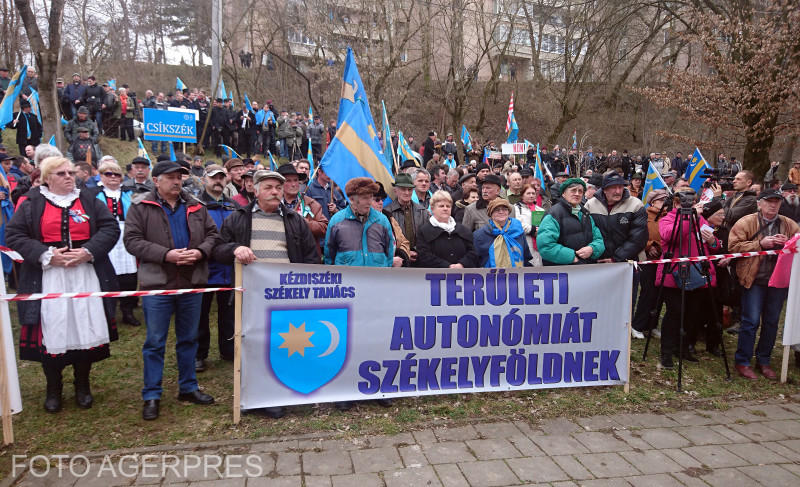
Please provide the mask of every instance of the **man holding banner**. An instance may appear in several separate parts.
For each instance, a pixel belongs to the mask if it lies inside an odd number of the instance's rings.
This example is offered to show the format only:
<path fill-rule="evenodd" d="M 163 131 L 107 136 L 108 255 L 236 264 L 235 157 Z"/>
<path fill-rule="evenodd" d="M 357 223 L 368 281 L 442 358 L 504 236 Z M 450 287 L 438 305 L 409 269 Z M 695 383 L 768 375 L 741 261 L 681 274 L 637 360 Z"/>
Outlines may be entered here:
<path fill-rule="evenodd" d="M 8 124 L 8 127 L 16 129 L 16 141 L 18 145 L 20 154 L 25 154 L 25 147 L 28 145 L 36 146 L 40 143 L 42 135 L 42 126 L 35 114 L 31 112 L 31 104 L 26 101 L 21 101 L 20 106 L 21 112 L 15 113 L 13 121 Z"/>

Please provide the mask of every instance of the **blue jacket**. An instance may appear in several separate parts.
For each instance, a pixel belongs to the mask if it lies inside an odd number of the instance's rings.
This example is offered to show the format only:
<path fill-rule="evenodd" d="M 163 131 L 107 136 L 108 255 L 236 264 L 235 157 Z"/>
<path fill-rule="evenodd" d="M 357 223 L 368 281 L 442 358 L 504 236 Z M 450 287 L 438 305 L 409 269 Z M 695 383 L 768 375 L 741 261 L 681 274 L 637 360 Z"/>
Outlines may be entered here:
<path fill-rule="evenodd" d="M 330 222 L 331 218 L 331 215 L 328 209 L 328 205 L 331 200 L 331 192 L 330 185 L 327 189 L 321 186 L 315 178 L 308 185 L 305 195 L 310 197 L 317 201 L 322 207 L 323 214 Z M 333 193 L 333 201 L 340 210 L 345 208 L 347 203 L 340 190 L 336 189 Z"/>
<path fill-rule="evenodd" d="M 222 228 L 223 223 L 225 219 L 236 211 L 240 207 L 234 201 L 224 196 L 222 201 L 217 201 L 204 190 L 200 198 L 206 206 L 208 213 L 216 224 L 218 230 Z M 212 259 L 209 262 L 209 272 L 208 285 L 228 285 L 232 284 L 232 280 L 233 266 L 220 263 Z"/>
<path fill-rule="evenodd" d="M 395 242 L 390 222 L 383 214 L 371 208 L 366 221 L 362 224 L 356 217 L 349 205 L 344 210 L 337 212 L 331 219 L 328 226 L 325 240 L 324 257 L 324 263 L 328 265 L 339 265 L 373 267 L 391 267 L 395 250 Z"/>
<path fill-rule="evenodd" d="M 473 232 L 473 241 L 476 253 L 481 267 L 486 267 L 489 257 L 489 250 L 497 237 L 493 233 L 490 225 L 486 224 Z M 532 266 L 530 261 L 533 257 L 526 241 L 524 232 L 516 239 L 523 250 L 523 266 Z M 512 225 L 520 225 L 519 220 L 511 218 Z"/>

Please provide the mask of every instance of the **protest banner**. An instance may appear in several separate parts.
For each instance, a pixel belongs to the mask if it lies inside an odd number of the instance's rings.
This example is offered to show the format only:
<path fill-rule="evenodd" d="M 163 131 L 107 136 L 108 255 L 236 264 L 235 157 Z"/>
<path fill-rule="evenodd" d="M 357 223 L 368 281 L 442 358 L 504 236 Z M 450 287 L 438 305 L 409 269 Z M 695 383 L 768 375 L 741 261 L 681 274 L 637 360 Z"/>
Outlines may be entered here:
<path fill-rule="evenodd" d="M 2 416 L 3 444 L 10 444 L 14 442 L 13 427 L 11 415 L 20 412 L 22 408 L 21 395 L 15 357 L 8 302 L 0 300 L 0 416 Z M 6 293 L 5 282 L 2 294 Z"/>
<path fill-rule="evenodd" d="M 632 267 L 631 263 L 517 269 L 390 269 L 336 266 L 255 264 L 244 267 L 242 304 L 241 347 L 240 393 L 234 398 L 234 418 L 243 409 L 299 404 L 440 394 L 628 384 L 629 367 Z"/>
<path fill-rule="evenodd" d="M 504 143 L 501 147 L 501 151 L 503 155 L 520 154 L 525 154 L 527 150 L 525 143 Z"/>
<path fill-rule="evenodd" d="M 165 141 L 188 142 L 193 143 L 197 141 L 196 130 L 196 123 L 194 114 L 183 111 L 177 111 L 163 110 L 143 108 L 144 139 L 152 141 Z"/>

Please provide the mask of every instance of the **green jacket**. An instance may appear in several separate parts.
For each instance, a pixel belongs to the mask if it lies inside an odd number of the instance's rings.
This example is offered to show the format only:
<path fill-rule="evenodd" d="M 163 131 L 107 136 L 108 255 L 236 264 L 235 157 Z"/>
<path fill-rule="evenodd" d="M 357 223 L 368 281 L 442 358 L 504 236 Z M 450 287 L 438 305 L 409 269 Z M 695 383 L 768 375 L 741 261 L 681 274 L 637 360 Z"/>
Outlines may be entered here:
<path fill-rule="evenodd" d="M 549 212 L 543 219 L 537 231 L 537 248 L 543 260 L 551 262 L 557 265 L 567 265 L 572 264 L 576 255 L 574 250 L 558 243 L 560 235 L 560 226 L 558 222 Z M 576 215 L 579 220 L 585 217 L 591 218 L 592 240 L 589 245 L 593 250 L 591 259 L 596 260 L 604 253 L 605 247 L 602 235 L 600 231 L 590 216 L 584 214 L 580 212 Z"/>

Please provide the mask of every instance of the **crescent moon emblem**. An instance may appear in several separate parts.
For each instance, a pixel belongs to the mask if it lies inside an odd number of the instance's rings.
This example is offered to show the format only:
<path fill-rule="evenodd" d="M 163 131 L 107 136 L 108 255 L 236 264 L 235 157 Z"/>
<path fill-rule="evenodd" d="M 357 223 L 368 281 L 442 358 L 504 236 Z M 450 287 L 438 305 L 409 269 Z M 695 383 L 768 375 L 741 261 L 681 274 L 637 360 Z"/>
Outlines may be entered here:
<path fill-rule="evenodd" d="M 330 355 L 339 346 L 340 336 L 338 330 L 333 324 L 327 321 L 320 321 L 320 323 L 324 324 L 328 329 L 331 335 L 331 342 L 327 350 L 317 357 L 324 357 Z"/>

